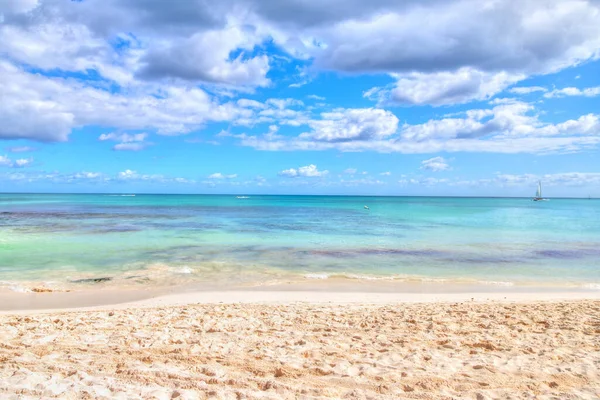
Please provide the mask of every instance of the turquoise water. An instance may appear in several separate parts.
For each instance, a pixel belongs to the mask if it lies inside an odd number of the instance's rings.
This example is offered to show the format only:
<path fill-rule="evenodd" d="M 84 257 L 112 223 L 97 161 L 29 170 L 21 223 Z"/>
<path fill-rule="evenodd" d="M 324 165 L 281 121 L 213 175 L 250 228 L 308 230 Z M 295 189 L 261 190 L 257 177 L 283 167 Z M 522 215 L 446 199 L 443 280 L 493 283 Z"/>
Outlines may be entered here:
<path fill-rule="evenodd" d="M 22 290 L 43 283 L 48 286 L 76 288 L 92 285 L 172 285 L 206 283 L 235 286 L 260 285 L 291 281 L 299 282 L 329 279 L 406 281 L 475 282 L 497 285 L 543 285 L 600 288 L 600 200 L 554 199 L 547 202 L 533 202 L 529 199 L 475 198 L 296 196 L 266 196 L 156 195 L 123 196 L 96 194 L 0 194 L 0 287 Z M 107 278 L 100 282 L 88 281 L 96 278 Z"/>

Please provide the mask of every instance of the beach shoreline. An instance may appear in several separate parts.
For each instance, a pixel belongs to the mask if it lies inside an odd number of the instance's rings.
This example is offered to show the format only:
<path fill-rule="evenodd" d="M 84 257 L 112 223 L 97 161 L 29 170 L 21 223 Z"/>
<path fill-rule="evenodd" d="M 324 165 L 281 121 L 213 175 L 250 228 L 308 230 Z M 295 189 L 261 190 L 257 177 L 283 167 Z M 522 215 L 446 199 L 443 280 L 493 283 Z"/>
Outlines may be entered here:
<path fill-rule="evenodd" d="M 585 300 L 593 300 L 600 301 L 600 291 L 591 289 L 564 290 L 564 288 L 472 286 L 452 285 L 404 285 L 401 290 L 390 291 L 390 288 L 377 284 L 345 286 L 325 285 L 316 286 L 312 285 L 282 285 L 263 287 L 221 289 L 207 288 L 202 289 L 182 288 L 150 288 L 134 290 L 122 290 L 115 288 L 69 292 L 25 293 L 0 293 L 0 314 L 23 313 L 46 313 L 68 311 L 88 311 L 108 309 L 149 308 L 161 306 L 182 306 L 194 304 L 288 304 L 299 303 L 322 304 L 374 304 L 419 303 L 486 302 L 547 302 Z"/>

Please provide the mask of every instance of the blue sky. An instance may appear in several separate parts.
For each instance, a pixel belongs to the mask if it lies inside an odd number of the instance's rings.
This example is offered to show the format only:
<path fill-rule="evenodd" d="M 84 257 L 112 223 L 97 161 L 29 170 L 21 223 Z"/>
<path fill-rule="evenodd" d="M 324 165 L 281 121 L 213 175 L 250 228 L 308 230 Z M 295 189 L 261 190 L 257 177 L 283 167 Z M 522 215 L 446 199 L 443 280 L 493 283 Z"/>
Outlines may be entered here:
<path fill-rule="evenodd" d="M 422 1 L 294 0 L 225 0 L 209 7 L 201 1 L 169 2 L 133 0 L 8 0 L 0 3 L 0 190 L 7 192 L 73 192 L 295 194 L 467 195 L 533 196 L 537 180 L 542 180 L 547 196 L 600 196 L 600 4 L 595 1 Z"/>

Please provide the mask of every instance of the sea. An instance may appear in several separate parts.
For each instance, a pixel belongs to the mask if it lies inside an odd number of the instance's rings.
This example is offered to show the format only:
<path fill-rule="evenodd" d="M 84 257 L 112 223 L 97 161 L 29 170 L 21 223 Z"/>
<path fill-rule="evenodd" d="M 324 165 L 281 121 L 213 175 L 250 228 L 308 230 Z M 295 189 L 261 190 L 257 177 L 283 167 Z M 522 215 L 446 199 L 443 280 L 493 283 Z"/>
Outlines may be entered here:
<path fill-rule="evenodd" d="M 534 287 L 568 289 L 600 290 L 600 199 L 553 199 L 536 203 L 526 198 L 374 197 L 326 196 L 188 195 L 122 194 L 0 194 L 0 289 L 24 292 L 40 287 L 63 290 L 115 287 L 197 287 L 244 288 L 295 284 L 328 286 L 337 283 L 401 283 L 400 287 L 439 284 L 484 285 L 509 288 Z"/>

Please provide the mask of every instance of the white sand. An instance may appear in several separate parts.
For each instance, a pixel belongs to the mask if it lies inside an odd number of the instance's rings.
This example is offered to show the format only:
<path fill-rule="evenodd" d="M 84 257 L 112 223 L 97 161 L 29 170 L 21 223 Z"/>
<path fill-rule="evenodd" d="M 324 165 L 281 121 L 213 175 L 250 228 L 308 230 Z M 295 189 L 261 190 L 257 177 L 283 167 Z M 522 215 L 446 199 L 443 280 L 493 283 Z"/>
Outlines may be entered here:
<path fill-rule="evenodd" d="M 104 310 L 197 304 L 225 303 L 286 304 L 301 302 L 318 304 L 329 303 L 350 304 L 348 303 L 371 304 L 453 302 L 475 301 L 514 302 L 561 301 L 570 300 L 600 300 L 600 290 L 560 292 L 550 291 L 526 292 L 492 292 L 408 293 L 326 291 L 298 290 L 294 291 L 276 290 L 253 290 L 237 291 L 203 291 L 151 296 L 153 292 L 126 292 L 123 296 L 115 291 L 111 301 L 106 304 L 106 292 L 75 293 L 47 293 L 27 294 L 13 293 L 0 299 L 10 306 L 8 310 L 0 310 L 0 314 L 29 313 L 94 310 Z M 83 302 L 86 307 L 74 307 Z M 28 302 L 22 302 L 25 297 Z M 56 308 L 56 304 L 63 305 Z"/>
<path fill-rule="evenodd" d="M 0 398 L 5 399 L 297 399 L 494 399 L 600 399 L 600 292 L 542 293 L 399 294 L 297 291 L 221 291 L 171 295 L 116 305 L 105 305 L 82 310 L 13 311 L 0 314 Z"/>

